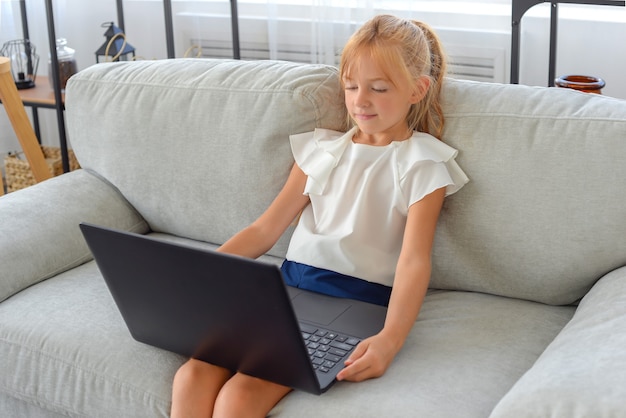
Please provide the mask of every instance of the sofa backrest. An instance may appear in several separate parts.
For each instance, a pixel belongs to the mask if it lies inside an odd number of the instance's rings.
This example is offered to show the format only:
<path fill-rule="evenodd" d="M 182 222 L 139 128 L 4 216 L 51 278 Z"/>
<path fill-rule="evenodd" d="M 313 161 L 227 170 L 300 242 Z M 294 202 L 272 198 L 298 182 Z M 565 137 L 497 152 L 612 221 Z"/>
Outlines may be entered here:
<path fill-rule="evenodd" d="M 446 121 L 443 140 L 461 151 L 458 160 L 471 182 L 444 203 L 433 251 L 432 287 L 489 293 L 553 304 L 569 304 L 582 297 L 600 276 L 626 263 L 626 163 L 626 102 L 559 89 L 478 83 L 447 79 L 442 96 Z M 219 244 L 257 217 L 278 193 L 293 162 L 287 136 L 321 127 L 340 130 L 344 127 L 345 111 L 335 67 L 264 61 L 177 60 L 95 65 L 70 78 L 66 98 L 69 138 L 82 167 L 98 172 L 118 188 L 154 230 Z M 274 255 L 284 255 L 288 235 L 273 250 Z"/>
<path fill-rule="evenodd" d="M 449 80 L 444 89 L 444 111 L 447 118 L 443 141 L 460 150 L 458 161 L 472 181 L 446 201 L 438 228 L 434 252 L 433 287 L 484 292 L 554 304 L 569 304 L 582 297 L 598 278 L 626 262 L 626 101 L 564 89 L 491 84 Z"/>
<path fill-rule="evenodd" d="M 286 62 L 176 59 L 157 61 L 144 61 L 95 65 L 74 76 L 67 88 L 66 105 L 70 141 L 83 168 L 94 170 L 111 182 L 145 218 L 152 230 L 219 244 L 258 217 L 278 193 L 293 163 L 288 136 L 322 127 L 341 130 L 346 120 L 342 94 L 335 67 L 304 65 Z M 283 238 L 272 251 L 277 255 L 285 255 L 288 236 Z"/>

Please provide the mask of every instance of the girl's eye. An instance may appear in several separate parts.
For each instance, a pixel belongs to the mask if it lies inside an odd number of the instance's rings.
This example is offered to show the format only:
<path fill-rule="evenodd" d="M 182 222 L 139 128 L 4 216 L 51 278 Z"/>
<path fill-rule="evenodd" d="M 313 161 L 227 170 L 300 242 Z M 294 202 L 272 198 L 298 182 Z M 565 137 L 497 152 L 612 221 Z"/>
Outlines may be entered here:
<path fill-rule="evenodd" d="M 355 90 L 358 88 L 354 86 L 345 86 L 345 89 L 348 90 Z"/>
<path fill-rule="evenodd" d="M 372 90 L 378 93 L 382 93 L 387 91 L 387 89 L 385 88 L 372 88 Z"/>

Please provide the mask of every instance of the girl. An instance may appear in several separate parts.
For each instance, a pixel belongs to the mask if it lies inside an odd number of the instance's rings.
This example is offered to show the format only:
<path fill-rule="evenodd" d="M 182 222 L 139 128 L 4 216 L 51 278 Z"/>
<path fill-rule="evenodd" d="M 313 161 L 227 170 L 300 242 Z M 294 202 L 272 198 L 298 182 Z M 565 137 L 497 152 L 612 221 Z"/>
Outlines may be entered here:
<path fill-rule="evenodd" d="M 427 25 L 390 16 L 377 16 L 355 33 L 344 48 L 340 68 L 347 110 L 354 127 L 345 134 L 321 129 L 290 137 L 295 163 L 284 187 L 270 206 L 259 218 L 220 247 L 220 251 L 256 258 L 270 249 L 296 216 L 302 213 L 282 268 L 287 284 L 332 295 L 358 299 L 389 306 L 383 330 L 359 344 L 338 376 L 338 380 L 359 381 L 382 376 L 402 346 L 417 317 L 429 283 L 431 249 L 438 217 L 445 196 L 455 192 L 468 180 L 454 160 L 457 151 L 437 140 L 444 128 L 439 96 L 446 65 L 439 40 Z M 191 359 L 179 369 L 174 380 L 172 417 L 254 417 L 265 417 L 290 388 Z"/>

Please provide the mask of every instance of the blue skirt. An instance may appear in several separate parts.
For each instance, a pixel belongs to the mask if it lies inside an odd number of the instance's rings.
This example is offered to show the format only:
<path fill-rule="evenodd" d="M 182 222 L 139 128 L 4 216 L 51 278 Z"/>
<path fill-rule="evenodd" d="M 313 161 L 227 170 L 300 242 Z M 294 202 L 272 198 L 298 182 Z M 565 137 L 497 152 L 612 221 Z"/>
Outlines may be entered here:
<path fill-rule="evenodd" d="M 322 269 L 291 261 L 285 260 L 281 267 L 282 274 L 287 285 L 332 296 L 355 299 L 384 306 L 388 306 L 391 293 L 391 287 L 376 283 L 370 282 L 350 276 L 344 275 L 333 271 Z"/>

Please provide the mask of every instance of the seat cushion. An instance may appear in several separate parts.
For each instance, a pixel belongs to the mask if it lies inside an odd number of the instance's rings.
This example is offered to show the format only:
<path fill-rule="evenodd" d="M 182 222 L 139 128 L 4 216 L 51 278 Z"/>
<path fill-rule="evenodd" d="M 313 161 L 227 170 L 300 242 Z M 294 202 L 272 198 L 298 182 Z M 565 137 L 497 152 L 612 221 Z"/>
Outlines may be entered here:
<path fill-rule="evenodd" d="M 301 392 L 293 392 L 277 405 L 270 416 L 275 417 L 324 417 L 353 416 L 376 417 L 483 418 L 488 416 L 497 403 L 532 364 L 575 312 L 573 307 L 557 307 L 531 302 L 476 293 L 453 291 L 434 291 L 427 295 L 418 320 L 402 349 L 386 373 L 380 378 L 358 383 L 338 382 L 320 397 Z"/>
<path fill-rule="evenodd" d="M 25 411 L 48 411 L 52 414 L 82 417 L 167 417 L 169 413 L 172 381 L 176 371 L 186 358 L 137 342 L 132 339 L 94 262 L 90 262 L 24 290 L 0 304 L 0 393 L 0 410 L 14 412 L 16 417 Z M 273 410 L 271 416 L 335 417 L 341 414 L 364 416 L 404 417 L 408 416 L 455 417 L 463 410 L 465 417 L 485 417 L 508 390 L 533 363 L 573 314 L 574 307 L 559 307 L 483 294 L 454 291 L 435 291 L 428 294 L 419 318 L 400 353 L 383 377 L 358 384 L 339 382 L 322 396 L 293 392 Z"/>
<path fill-rule="evenodd" d="M 94 262 L 90 262 L 70 271 L 40 283 L 25 290 L 0 304 L 0 384 L 1 393 L 61 415 L 99 417 L 166 417 L 169 413 L 171 382 L 175 372 L 185 359 L 171 353 L 136 342 L 132 339 Z"/>
<path fill-rule="evenodd" d="M 172 381 L 177 368 L 187 359 L 181 356 L 135 341 L 130 334 L 94 261 L 92 261 L 23 290 L 0 304 L 0 415 L 9 417 L 26 416 L 68 416 L 98 418 L 123 417 L 144 418 L 169 417 Z M 214 248 L 214 245 L 156 233 L 156 237 L 202 248 Z M 264 255 L 264 261 L 278 263 L 279 259 Z"/>

